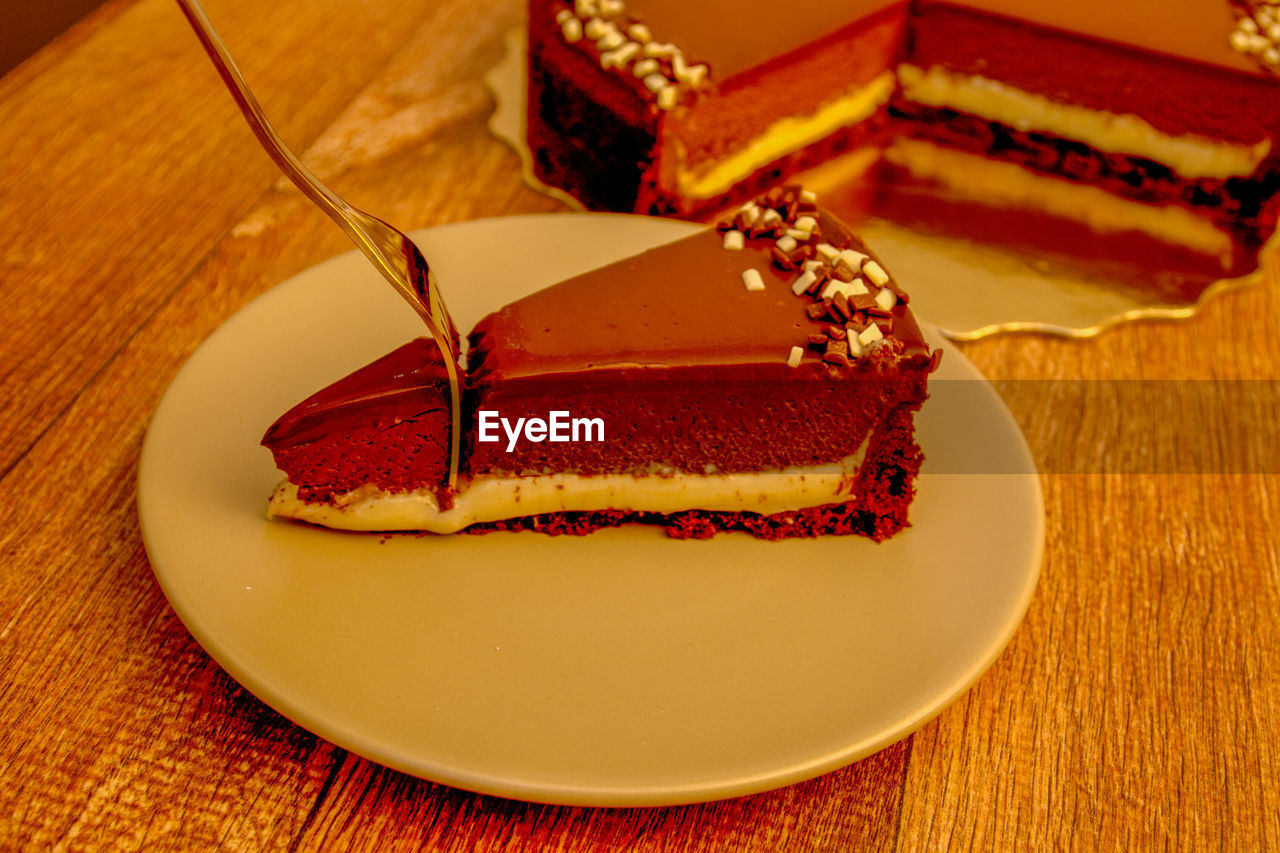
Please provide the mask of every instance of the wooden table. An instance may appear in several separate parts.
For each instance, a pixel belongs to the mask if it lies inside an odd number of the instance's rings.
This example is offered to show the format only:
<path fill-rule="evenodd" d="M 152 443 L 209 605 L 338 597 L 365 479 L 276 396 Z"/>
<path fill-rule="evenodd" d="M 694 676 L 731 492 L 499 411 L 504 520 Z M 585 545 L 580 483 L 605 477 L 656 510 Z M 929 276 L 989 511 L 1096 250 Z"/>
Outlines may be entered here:
<path fill-rule="evenodd" d="M 1148 460 L 1133 473 L 1045 473 L 1048 539 L 1043 576 L 1025 622 L 1002 657 L 972 691 L 913 736 L 856 765 L 782 790 L 718 803 L 664 809 L 598 810 L 531 805 L 450 789 L 372 765 L 296 727 L 233 683 L 189 636 L 157 587 L 141 543 L 134 500 L 138 450 L 150 414 L 181 364 L 230 314 L 287 276 L 349 248 L 344 235 L 286 184 L 259 150 L 171 0 L 113 0 L 0 82 L 0 400 L 0 519 L 0 847 L 119 849 L 431 847 L 454 850 L 595 849 L 692 850 L 971 847 L 1280 847 L 1280 573 L 1275 383 L 1280 371 L 1280 278 L 1218 298 L 1191 322 L 1131 324 L 1084 343 L 1028 336 L 991 338 L 961 348 L 992 379 L 1236 380 L 1260 415 L 1219 454 L 1218 473 L 1181 473 L 1168 443 L 1146 450 L 1150 434 L 1214 436 L 1194 405 L 1166 413 L 1123 412 L 1119 431 L 1091 413 L 1035 394 L 1010 392 L 1010 404 L 1041 459 L 1095 453 Z M 409 229 L 480 217 L 561 209 L 522 184 L 514 155 L 485 131 L 492 102 L 482 82 L 522 4 L 416 0 L 378 2 L 208 0 L 209 10 L 284 136 L 347 198 Z M 1265 463 L 1235 471 L 1236 450 Z"/>

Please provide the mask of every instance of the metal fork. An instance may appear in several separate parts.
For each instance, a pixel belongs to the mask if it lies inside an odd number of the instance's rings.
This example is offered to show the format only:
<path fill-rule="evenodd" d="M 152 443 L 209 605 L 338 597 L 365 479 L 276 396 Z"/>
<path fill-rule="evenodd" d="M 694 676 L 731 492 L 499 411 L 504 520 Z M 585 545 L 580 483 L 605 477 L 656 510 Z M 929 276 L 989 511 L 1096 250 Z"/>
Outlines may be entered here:
<path fill-rule="evenodd" d="M 459 464 L 461 407 L 456 329 L 446 309 L 434 276 L 420 251 L 408 237 L 387 223 L 351 206 L 313 175 L 279 138 L 209 20 L 199 0 L 176 0 L 258 140 L 281 170 L 301 191 L 333 219 L 423 319 L 444 358 L 449 380 L 451 405 L 450 459 L 448 485 L 450 490 L 456 490 Z"/>

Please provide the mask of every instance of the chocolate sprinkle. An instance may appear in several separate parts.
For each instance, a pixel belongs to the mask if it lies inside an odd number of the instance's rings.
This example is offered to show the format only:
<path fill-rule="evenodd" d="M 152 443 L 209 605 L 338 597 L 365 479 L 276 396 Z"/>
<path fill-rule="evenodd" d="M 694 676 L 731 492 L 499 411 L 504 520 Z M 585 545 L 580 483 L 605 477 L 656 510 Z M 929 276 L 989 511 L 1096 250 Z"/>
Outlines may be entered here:
<path fill-rule="evenodd" d="M 810 298 L 803 310 L 812 321 L 835 323 L 820 333 L 806 334 L 808 347 L 823 349 L 823 359 L 830 364 L 850 364 L 850 340 L 864 332 L 872 322 L 885 338 L 892 336 L 894 309 L 884 310 L 875 299 L 881 289 L 889 289 L 901 305 L 907 303 L 908 297 L 887 274 L 861 241 L 821 212 L 812 193 L 803 193 L 797 185 L 772 188 L 754 203 L 735 210 L 717 225 L 722 230 L 735 229 L 742 232 L 757 250 L 767 250 L 774 268 L 796 273 L 791 285 L 794 294 Z M 864 281 L 847 258 L 856 256 L 868 265 L 875 264 L 877 277 L 886 279 L 880 286 Z M 796 231 L 799 223 L 807 239 L 775 243 L 780 236 Z M 774 245 L 760 246 L 762 240 L 774 240 Z M 857 356 L 864 355 L 860 346 L 853 349 Z M 865 291 L 850 295 L 852 289 Z"/>
<path fill-rule="evenodd" d="M 842 320 L 848 320 L 854 315 L 848 299 L 843 292 L 837 292 L 832 299 L 832 306 Z"/>

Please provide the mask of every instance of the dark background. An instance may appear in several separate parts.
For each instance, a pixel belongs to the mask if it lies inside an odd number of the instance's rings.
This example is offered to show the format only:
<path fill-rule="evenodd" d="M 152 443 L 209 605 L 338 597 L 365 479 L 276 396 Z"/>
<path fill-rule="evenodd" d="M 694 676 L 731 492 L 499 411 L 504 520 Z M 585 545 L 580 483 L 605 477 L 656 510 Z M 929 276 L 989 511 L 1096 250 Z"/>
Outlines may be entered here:
<path fill-rule="evenodd" d="M 0 76 L 8 72 L 45 44 L 63 32 L 72 24 L 102 4 L 103 0 L 3 0 L 0 4 Z"/>

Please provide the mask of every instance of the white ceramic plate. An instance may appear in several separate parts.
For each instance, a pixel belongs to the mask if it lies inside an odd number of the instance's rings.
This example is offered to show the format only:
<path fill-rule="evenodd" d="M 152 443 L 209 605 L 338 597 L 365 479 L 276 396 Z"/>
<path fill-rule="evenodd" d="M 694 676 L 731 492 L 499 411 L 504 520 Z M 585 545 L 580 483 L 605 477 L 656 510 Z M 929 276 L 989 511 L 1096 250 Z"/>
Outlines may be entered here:
<path fill-rule="evenodd" d="M 417 318 L 362 257 L 353 253 L 327 261 L 274 288 L 227 322 L 182 368 L 154 415 L 142 450 L 138 498 L 144 537 L 156 576 L 178 615 L 209 654 L 245 687 L 298 724 L 353 752 L 407 773 L 471 790 L 542 802 L 596 805 L 658 805 L 723 798 L 785 785 L 846 765 L 907 735 L 967 689 L 995 659 L 1021 619 L 1038 576 L 1043 544 L 1043 498 L 1024 440 L 997 396 L 958 352 L 948 352 L 938 377 L 970 381 L 969 423 L 927 402 L 917 421 L 925 454 L 952 457 L 974 424 L 1015 453 L 1015 473 L 921 475 L 910 528 L 883 545 L 852 536 L 772 543 L 734 533 L 705 541 L 674 541 L 646 526 L 555 538 L 530 533 L 443 537 L 353 535 L 264 520 L 265 497 L 280 476 L 258 440 L 273 419 L 309 393 L 420 333 Z M 462 223 L 415 234 L 435 269 L 460 329 L 512 298 L 576 272 L 689 232 L 689 225 L 629 216 L 555 214 Z"/>

